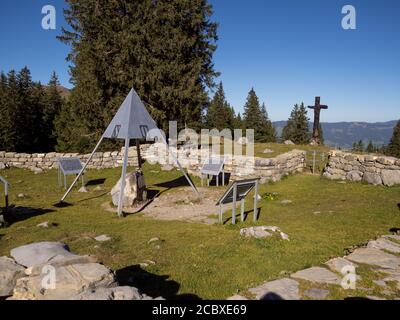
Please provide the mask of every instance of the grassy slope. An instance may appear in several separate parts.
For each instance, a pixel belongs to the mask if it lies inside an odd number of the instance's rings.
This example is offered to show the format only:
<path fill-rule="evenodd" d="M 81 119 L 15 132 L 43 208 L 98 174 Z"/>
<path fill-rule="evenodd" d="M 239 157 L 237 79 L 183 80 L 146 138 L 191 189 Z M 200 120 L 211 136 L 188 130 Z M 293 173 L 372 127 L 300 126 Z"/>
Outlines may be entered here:
<path fill-rule="evenodd" d="M 239 237 L 239 229 L 251 221 L 233 226 L 228 224 L 211 226 L 181 222 L 151 220 L 140 214 L 120 219 L 113 214 L 102 210 L 99 206 L 110 199 L 106 192 L 93 192 L 93 186 L 89 187 L 90 193 L 80 194 L 74 191 L 68 199 L 74 205 L 62 209 L 53 207 L 63 193 L 57 186 L 56 171 L 37 175 L 24 170 L 12 169 L 4 172 L 11 184 L 11 202 L 20 206 L 48 209 L 53 211 L 13 223 L 10 227 L 0 230 L 0 255 L 8 255 L 11 248 L 31 242 L 46 240 L 59 240 L 68 243 L 72 251 L 82 254 L 94 254 L 106 265 L 116 270 L 135 265 L 147 259 L 154 260 L 157 264 L 146 268 L 147 272 L 141 271 L 140 287 L 152 295 L 160 294 L 171 297 L 175 295 L 195 295 L 202 298 L 224 298 L 270 279 L 281 277 L 286 273 L 322 263 L 331 257 L 340 256 L 350 246 L 364 243 L 375 236 L 387 233 L 390 228 L 400 227 L 400 217 L 397 205 L 399 201 L 400 187 L 387 188 L 355 183 L 341 184 L 314 176 L 304 175 L 291 176 L 278 183 L 263 186 L 260 193 L 279 192 L 277 200 L 262 200 L 259 225 L 277 225 L 292 238 L 289 243 L 277 239 L 259 240 L 252 239 L 244 240 Z M 179 172 L 158 172 L 158 167 L 145 165 L 147 183 L 152 184 L 169 181 L 179 177 Z M 106 178 L 104 188 L 108 191 L 119 177 L 120 169 L 89 171 L 88 179 Z M 114 240 L 101 244 L 84 237 L 108 233 Z M 37 228 L 37 223 L 47 221 L 58 224 L 48 229 Z M 158 236 L 162 241 L 158 243 L 148 244 L 148 239 Z M 280 204 L 281 199 L 290 199 L 294 202 L 288 206 Z M 16 195 L 22 192 L 28 195 L 28 199 L 17 199 Z M 125 268 L 125 273 L 129 275 L 133 271 Z"/>

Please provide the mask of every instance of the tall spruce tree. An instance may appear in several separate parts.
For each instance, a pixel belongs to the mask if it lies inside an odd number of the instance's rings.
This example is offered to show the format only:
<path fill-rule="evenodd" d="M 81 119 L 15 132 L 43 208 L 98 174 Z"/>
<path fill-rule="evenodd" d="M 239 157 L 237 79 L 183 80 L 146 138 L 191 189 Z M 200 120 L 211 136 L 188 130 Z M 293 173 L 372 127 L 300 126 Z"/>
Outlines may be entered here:
<path fill-rule="evenodd" d="M 386 149 L 386 153 L 392 156 L 400 158 L 400 120 L 399 120 L 394 128 L 392 137 L 389 144 Z"/>
<path fill-rule="evenodd" d="M 67 0 L 69 7 L 64 11 L 65 19 L 70 26 L 68 30 L 64 29 L 60 39 L 71 46 L 71 52 L 68 58 L 73 65 L 71 70 L 72 80 L 75 87 L 71 94 L 68 112 L 62 112 L 63 115 L 68 114 L 70 123 L 74 128 L 70 135 L 63 132 L 58 132 L 60 146 L 68 147 L 70 151 L 92 147 L 101 134 L 132 86 L 134 87 L 162 129 L 167 129 L 168 120 L 177 120 L 179 128 L 187 126 L 195 129 L 200 126 L 202 113 L 208 99 L 206 89 L 214 85 L 213 79 L 217 75 L 211 59 L 216 48 L 217 33 L 217 25 L 209 20 L 213 9 L 206 0 L 151 0 L 129 1 Z"/>
<path fill-rule="evenodd" d="M 233 108 L 230 106 L 226 100 L 222 82 L 218 86 L 217 90 L 214 96 L 209 105 L 207 115 L 207 125 L 209 129 L 214 129 L 222 130 L 226 128 L 233 129 L 234 125 L 234 117 L 235 117 Z"/>
<path fill-rule="evenodd" d="M 271 142 L 275 141 L 275 130 L 271 122 L 268 118 L 268 115 L 264 103 L 262 107 L 254 89 L 253 88 L 249 91 L 246 103 L 244 107 L 243 122 L 245 129 L 254 129 L 254 137 L 255 141 L 260 142 Z"/>
<path fill-rule="evenodd" d="M 366 150 L 368 153 L 372 153 L 375 152 L 375 148 L 371 140 L 370 140 L 367 146 Z"/>
<path fill-rule="evenodd" d="M 291 114 L 282 132 L 282 138 L 285 140 L 290 140 L 297 144 L 307 144 L 309 141 L 311 136 L 309 130 L 309 119 L 307 116 L 307 111 L 303 103 L 302 102 L 300 106 L 296 104 L 291 112 Z"/>

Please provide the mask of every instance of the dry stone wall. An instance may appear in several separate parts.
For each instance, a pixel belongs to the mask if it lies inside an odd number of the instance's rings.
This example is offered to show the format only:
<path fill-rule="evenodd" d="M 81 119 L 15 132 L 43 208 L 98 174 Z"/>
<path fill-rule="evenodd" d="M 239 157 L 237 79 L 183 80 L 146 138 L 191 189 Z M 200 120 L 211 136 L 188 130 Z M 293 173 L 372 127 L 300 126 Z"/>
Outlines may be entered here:
<path fill-rule="evenodd" d="M 305 166 L 305 151 L 297 150 L 292 151 L 273 158 L 259 158 L 243 156 L 237 156 L 227 155 L 225 163 L 225 171 L 230 173 L 233 178 L 260 177 L 265 181 L 278 181 L 284 176 L 292 173 L 301 172 Z M 0 169 L 3 167 L 14 167 L 30 169 L 35 172 L 40 172 L 43 170 L 56 169 L 58 166 L 57 159 L 61 157 L 79 157 L 84 163 L 90 154 L 81 155 L 76 153 L 41 153 L 31 154 L 0 151 Z M 200 169 L 204 160 L 211 154 L 209 150 L 193 148 L 182 148 L 175 152 L 182 166 L 188 170 L 190 174 L 200 175 Z M 152 164 L 156 163 L 161 164 L 164 168 L 168 167 L 172 168 L 177 167 L 172 158 L 168 158 L 167 153 L 163 144 L 156 143 L 151 145 L 145 145 L 141 146 L 141 153 L 142 157 Z M 99 169 L 119 167 L 123 165 L 124 147 L 120 151 L 108 152 L 96 152 L 88 168 L 91 169 Z M 133 166 L 137 165 L 137 155 L 135 147 L 130 147 L 128 155 L 129 165 Z"/>
<path fill-rule="evenodd" d="M 400 184 L 400 159 L 392 157 L 354 154 L 340 151 L 331 151 L 329 155 L 329 160 L 323 175 L 329 179 L 338 180 L 363 181 L 369 184 L 391 186 Z"/>

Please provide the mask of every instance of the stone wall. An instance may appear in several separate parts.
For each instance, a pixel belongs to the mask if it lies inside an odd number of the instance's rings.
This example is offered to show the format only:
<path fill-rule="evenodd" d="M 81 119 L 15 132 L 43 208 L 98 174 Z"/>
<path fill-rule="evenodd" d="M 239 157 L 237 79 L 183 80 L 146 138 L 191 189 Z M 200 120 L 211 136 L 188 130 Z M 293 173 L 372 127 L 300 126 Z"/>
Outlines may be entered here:
<path fill-rule="evenodd" d="M 340 151 L 331 151 L 329 155 L 329 160 L 324 172 L 323 176 L 332 179 L 356 181 L 364 181 L 370 184 L 392 186 L 400 183 L 400 159 L 385 156 L 363 155 L 342 152 Z"/>
<path fill-rule="evenodd" d="M 81 155 L 76 153 L 57 153 L 53 152 L 49 153 L 37 153 L 31 154 L 0 151 L 0 169 L 4 166 L 11 167 L 26 168 L 36 172 L 49 169 L 58 168 L 57 159 L 61 157 L 79 157 L 83 163 L 87 160 L 90 154 Z M 107 152 L 99 152 L 95 153 L 88 167 L 90 169 L 100 169 L 117 167 L 122 166 L 124 151 L 122 147 L 121 151 Z M 136 148 L 130 148 L 128 153 L 129 165 L 137 165 L 137 159 Z"/>
<path fill-rule="evenodd" d="M 225 171 L 230 173 L 233 178 L 260 177 L 265 181 L 277 181 L 286 175 L 302 171 L 305 166 L 305 151 L 297 150 L 292 151 L 273 158 L 258 158 L 242 156 L 234 156 L 230 155 L 226 156 Z M 74 153 L 41 153 L 31 154 L 0 151 L 0 169 L 3 167 L 11 167 L 26 168 L 38 173 L 42 171 L 57 168 L 57 158 L 62 157 L 69 157 L 78 156 L 84 163 L 90 154 L 81 155 Z M 211 154 L 209 150 L 193 148 L 184 148 L 175 151 L 182 166 L 187 169 L 189 173 L 196 175 L 200 175 L 200 169 L 204 160 Z M 167 158 L 164 144 L 156 144 L 149 145 L 141 145 L 141 151 L 142 157 L 152 164 L 159 163 L 165 169 L 177 167 L 172 158 Z M 107 152 L 97 152 L 88 167 L 90 169 L 100 169 L 118 167 L 122 165 L 124 153 L 124 147 L 121 151 Z M 137 155 L 135 147 L 131 147 L 128 154 L 129 164 L 133 166 L 137 165 Z"/>
<path fill-rule="evenodd" d="M 304 169 L 306 152 L 299 150 L 295 150 L 281 155 L 274 158 L 263 158 L 240 156 L 225 155 L 225 171 L 230 173 L 233 178 L 260 177 L 265 181 L 269 180 L 274 181 L 278 181 L 284 176 L 293 173 L 300 172 Z M 210 156 L 211 151 L 207 149 L 189 148 L 185 148 L 177 150 L 173 148 L 169 149 L 175 154 L 183 167 L 187 169 L 189 173 L 199 176 L 203 162 Z M 167 156 L 164 145 L 155 143 L 142 154 L 152 164 L 158 163 L 166 167 L 177 167 L 173 160 Z M 211 156 L 219 156 L 213 154 Z"/>

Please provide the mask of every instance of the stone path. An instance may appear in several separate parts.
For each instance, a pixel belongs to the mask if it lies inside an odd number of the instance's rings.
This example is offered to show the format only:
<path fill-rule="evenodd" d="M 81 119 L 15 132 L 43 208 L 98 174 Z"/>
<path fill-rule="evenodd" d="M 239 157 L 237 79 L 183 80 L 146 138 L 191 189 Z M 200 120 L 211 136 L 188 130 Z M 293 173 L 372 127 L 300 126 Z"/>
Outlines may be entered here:
<path fill-rule="evenodd" d="M 330 294 L 334 291 L 341 291 L 344 297 L 358 298 L 357 297 L 377 300 L 380 299 L 400 299 L 400 235 L 385 235 L 377 239 L 369 241 L 366 247 L 358 248 L 347 256 L 334 258 L 324 263 L 324 266 L 316 266 L 295 272 L 286 278 L 266 282 L 247 291 L 228 298 L 228 300 L 256 299 L 257 300 L 294 300 L 309 299 L 316 300 L 331 299 Z M 360 268 L 363 265 L 363 272 L 367 272 L 368 276 L 372 278 L 368 283 L 370 287 L 364 287 L 358 283 L 363 279 L 357 272 L 356 268 Z M 354 287 L 345 287 L 349 284 L 348 279 L 356 280 Z"/>

